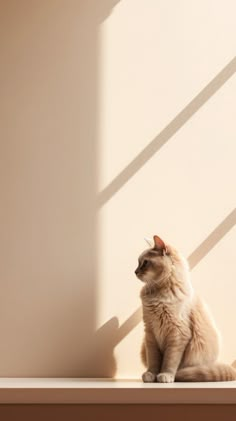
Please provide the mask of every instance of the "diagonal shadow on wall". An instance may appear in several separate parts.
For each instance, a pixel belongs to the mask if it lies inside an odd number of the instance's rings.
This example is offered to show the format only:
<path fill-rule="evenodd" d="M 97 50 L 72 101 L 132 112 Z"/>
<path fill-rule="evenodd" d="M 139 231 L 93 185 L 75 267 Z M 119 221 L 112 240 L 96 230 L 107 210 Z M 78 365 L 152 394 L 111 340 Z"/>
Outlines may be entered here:
<path fill-rule="evenodd" d="M 119 191 L 130 178 L 134 176 L 161 147 L 180 129 L 234 74 L 236 70 L 236 57 L 234 57 L 196 97 L 168 124 L 128 166 L 99 194 L 97 202 L 98 208 L 102 206 L 108 201 Z M 104 377 L 114 377 L 116 372 L 116 361 L 114 355 L 114 348 L 142 321 L 142 310 L 140 306 L 120 327 L 118 317 L 113 317 L 96 331 L 90 343 L 90 352 L 86 354 L 85 361 L 93 361 L 94 355 L 96 355 L 96 361 L 91 366 L 91 376 Z M 189 261 L 191 269 L 198 264 L 227 233 L 235 225 L 236 213 L 234 209 L 221 223 L 200 245 L 189 257 Z M 89 372 L 85 373 L 89 376 Z"/>
<path fill-rule="evenodd" d="M 192 269 L 204 258 L 221 239 L 233 228 L 236 223 L 236 209 L 234 209 L 212 232 L 210 234 L 194 251 L 188 258 L 190 269 Z"/>
<path fill-rule="evenodd" d="M 236 57 L 231 60 L 199 94 L 186 106 L 132 162 L 99 194 L 97 204 L 98 208 L 102 206 L 118 192 L 130 178 L 134 176 L 161 147 L 205 104 L 234 74 L 236 70 Z M 85 361 L 91 361 L 91 374 L 86 369 L 86 375 L 93 377 L 114 377 L 116 372 L 116 361 L 114 355 L 114 349 L 139 323 L 142 319 L 142 311 L 140 306 L 120 327 L 118 318 L 114 317 L 102 326 L 94 333 L 94 337 L 90 337 L 90 352 L 86 352 Z M 201 261 L 204 257 L 227 233 L 235 223 L 235 209 L 224 220 L 189 257 L 189 260 L 191 269 Z"/>
<path fill-rule="evenodd" d="M 98 329 L 94 337 L 92 349 L 96 346 L 96 356 L 98 364 L 97 367 L 101 367 L 98 372 L 99 377 L 114 377 L 116 372 L 116 361 L 114 355 L 114 349 L 142 320 L 142 309 L 140 306 L 136 311 L 132 313 L 128 319 L 119 327 L 119 321 L 117 317 L 112 318 Z M 209 235 L 191 254 L 188 258 L 191 270 L 209 253 L 236 224 L 236 208 L 230 213 L 225 218 Z M 94 376 L 94 371 L 90 373 Z"/>
<path fill-rule="evenodd" d="M 129 179 L 133 177 L 162 146 L 169 141 L 176 132 L 204 105 L 234 74 L 236 70 L 236 57 L 234 57 L 212 80 L 209 84 L 207 84 L 193 100 L 163 129 L 123 170 L 98 196 L 98 207 L 103 206 L 106 202 L 110 200 L 112 196 L 118 192 Z"/>

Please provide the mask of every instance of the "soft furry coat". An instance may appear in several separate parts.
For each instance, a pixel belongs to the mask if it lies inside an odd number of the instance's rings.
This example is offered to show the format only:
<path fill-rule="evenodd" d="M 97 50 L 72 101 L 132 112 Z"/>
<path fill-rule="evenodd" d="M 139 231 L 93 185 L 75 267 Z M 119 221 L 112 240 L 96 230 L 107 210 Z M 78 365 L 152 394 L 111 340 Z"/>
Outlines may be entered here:
<path fill-rule="evenodd" d="M 220 335 L 206 306 L 199 297 L 195 294 L 191 284 L 187 261 L 171 246 L 167 246 L 158 236 L 154 236 L 154 247 L 143 252 L 139 258 L 139 265 L 135 272 L 138 278 L 145 282 L 140 295 L 142 301 L 145 335 L 141 353 L 142 360 L 148 370 L 142 376 L 144 382 L 205 381 L 217 381 L 236 380 L 236 370 L 231 366 L 217 362 L 220 346 Z"/>

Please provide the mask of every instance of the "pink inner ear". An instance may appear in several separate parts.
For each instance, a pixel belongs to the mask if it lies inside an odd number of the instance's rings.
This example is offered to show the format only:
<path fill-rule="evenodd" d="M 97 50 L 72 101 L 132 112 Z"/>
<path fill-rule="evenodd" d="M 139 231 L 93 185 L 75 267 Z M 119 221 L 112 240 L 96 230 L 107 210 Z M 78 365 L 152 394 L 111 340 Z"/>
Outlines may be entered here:
<path fill-rule="evenodd" d="M 167 253 L 167 248 L 164 242 L 161 238 L 156 235 L 154 235 L 154 238 L 153 236 L 155 246 L 154 247 L 159 250 L 161 250 L 164 252 L 162 253 Z"/>

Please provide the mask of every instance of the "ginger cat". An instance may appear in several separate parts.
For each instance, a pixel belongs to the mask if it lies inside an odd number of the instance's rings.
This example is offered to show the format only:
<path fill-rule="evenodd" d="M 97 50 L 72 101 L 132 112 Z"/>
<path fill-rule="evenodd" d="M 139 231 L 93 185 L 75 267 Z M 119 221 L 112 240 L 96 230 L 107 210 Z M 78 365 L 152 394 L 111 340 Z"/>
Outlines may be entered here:
<path fill-rule="evenodd" d="M 216 362 L 219 352 L 220 338 L 219 333 L 208 310 L 199 297 L 196 296 L 191 284 L 187 261 L 171 246 L 167 246 L 160 237 L 154 235 L 154 247 L 144 251 L 139 258 L 139 264 L 135 272 L 136 276 L 145 283 L 140 294 L 142 302 L 145 333 L 144 341 L 142 345 L 141 356 L 143 362 L 147 369 L 142 376 L 143 382 L 155 382 L 168 383 L 176 381 L 183 382 L 220 381 L 236 380 L 236 371 L 232 366 Z"/>

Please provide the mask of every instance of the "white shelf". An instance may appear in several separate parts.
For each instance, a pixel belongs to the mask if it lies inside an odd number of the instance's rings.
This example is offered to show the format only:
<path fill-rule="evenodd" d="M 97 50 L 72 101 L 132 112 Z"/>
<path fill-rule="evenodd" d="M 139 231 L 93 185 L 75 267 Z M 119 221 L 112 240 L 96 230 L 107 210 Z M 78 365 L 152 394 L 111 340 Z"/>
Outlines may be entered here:
<path fill-rule="evenodd" d="M 136 380 L 86 379 L 68 378 L 0 378 L 0 404 L 5 403 L 60 403 L 89 404 L 100 403 L 111 404 L 109 403 L 130 404 L 140 403 L 173 404 L 236 404 L 236 381 L 230 382 L 202 383 L 144 384 L 140 381 Z"/>

